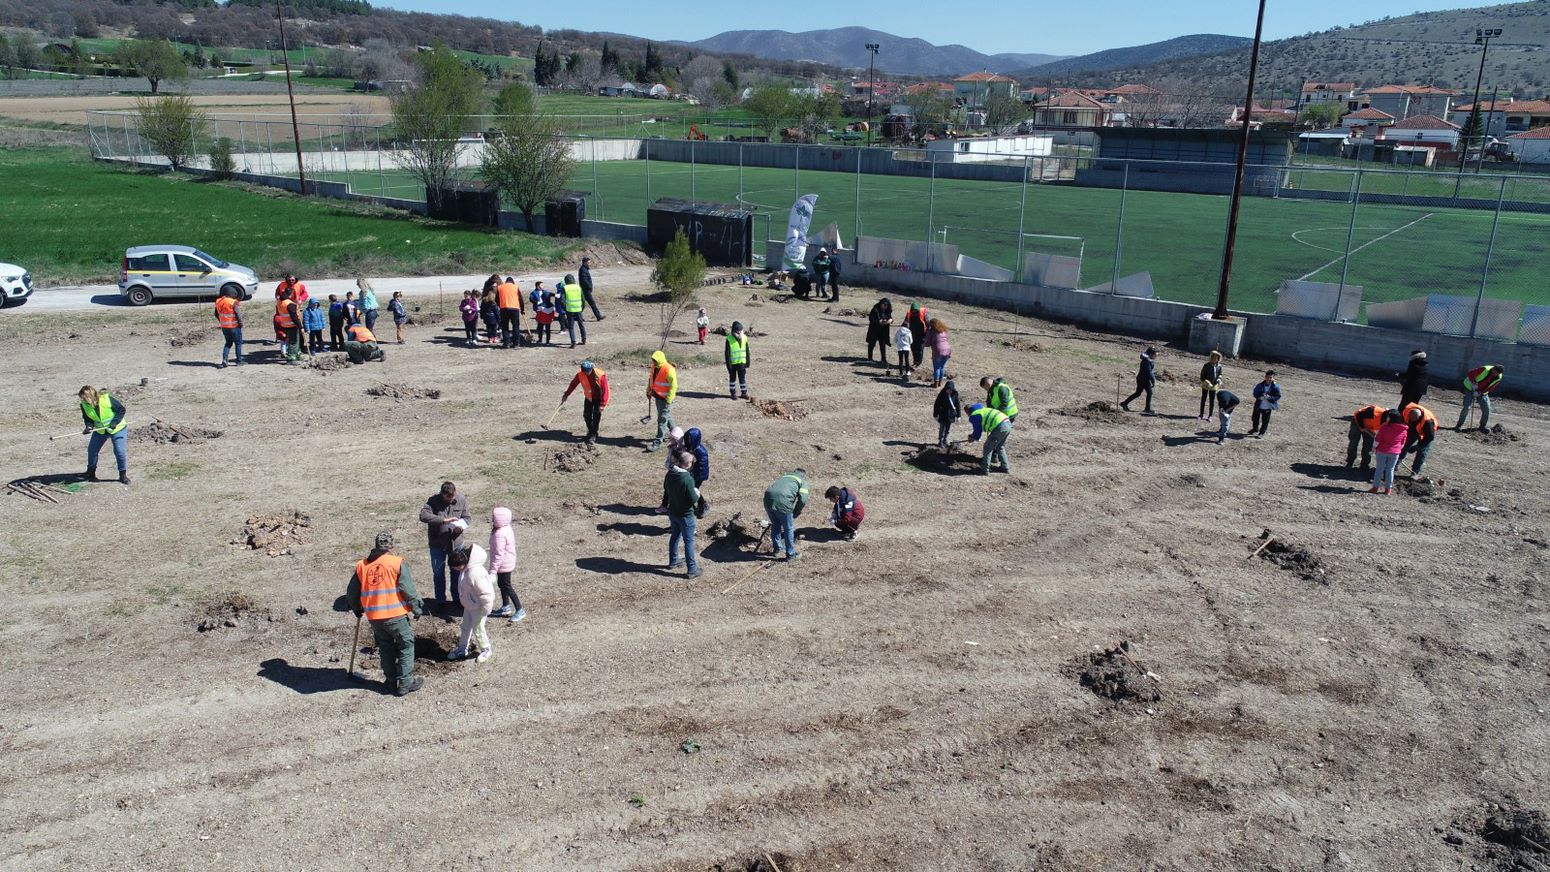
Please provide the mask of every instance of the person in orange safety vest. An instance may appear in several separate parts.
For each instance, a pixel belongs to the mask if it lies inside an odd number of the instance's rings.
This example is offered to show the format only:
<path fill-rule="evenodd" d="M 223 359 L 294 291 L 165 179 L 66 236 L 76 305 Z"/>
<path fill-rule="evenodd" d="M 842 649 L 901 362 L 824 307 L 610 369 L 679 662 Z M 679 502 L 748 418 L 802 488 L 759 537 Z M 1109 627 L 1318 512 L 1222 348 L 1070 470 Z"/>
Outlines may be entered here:
<path fill-rule="evenodd" d="M 347 586 L 346 602 L 358 618 L 364 617 L 369 621 L 389 689 L 401 697 L 423 687 L 423 678 L 413 675 L 415 638 L 409 617 L 417 618 L 423 613 L 421 601 L 414 587 L 409 568 L 400 556 L 392 554 L 395 540 L 389 532 L 378 533 L 372 551 L 357 563 Z"/>

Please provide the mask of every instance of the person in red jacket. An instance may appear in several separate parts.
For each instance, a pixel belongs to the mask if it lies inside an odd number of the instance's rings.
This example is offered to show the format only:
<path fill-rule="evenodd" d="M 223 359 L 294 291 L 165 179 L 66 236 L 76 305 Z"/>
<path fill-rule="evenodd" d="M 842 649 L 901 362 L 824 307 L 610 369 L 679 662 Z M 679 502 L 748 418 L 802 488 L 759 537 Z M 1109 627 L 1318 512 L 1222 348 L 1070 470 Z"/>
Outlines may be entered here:
<path fill-rule="evenodd" d="M 599 434 L 602 411 L 607 405 L 611 398 L 609 383 L 605 371 L 598 367 L 590 360 L 584 360 L 569 386 L 562 396 L 562 406 L 579 385 L 585 398 L 584 407 L 584 419 L 587 429 L 585 440 L 588 446 L 594 446 Z"/>
<path fill-rule="evenodd" d="M 857 538 L 860 525 L 865 517 L 865 511 L 855 492 L 846 487 L 831 487 L 826 490 L 825 496 L 833 505 L 831 521 L 835 528 L 842 533 L 847 541 L 852 541 Z"/>

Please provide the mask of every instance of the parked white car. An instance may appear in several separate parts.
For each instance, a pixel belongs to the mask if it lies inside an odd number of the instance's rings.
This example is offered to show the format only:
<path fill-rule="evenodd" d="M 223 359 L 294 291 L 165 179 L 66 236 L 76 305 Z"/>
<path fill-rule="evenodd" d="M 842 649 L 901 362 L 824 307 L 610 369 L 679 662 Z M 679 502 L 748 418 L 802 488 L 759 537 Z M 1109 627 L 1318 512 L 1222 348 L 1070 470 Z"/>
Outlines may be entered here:
<path fill-rule="evenodd" d="M 29 297 L 32 291 L 32 280 L 29 272 L 18 265 L 7 263 L 0 263 L 0 307 L 14 303 L 20 303 Z"/>

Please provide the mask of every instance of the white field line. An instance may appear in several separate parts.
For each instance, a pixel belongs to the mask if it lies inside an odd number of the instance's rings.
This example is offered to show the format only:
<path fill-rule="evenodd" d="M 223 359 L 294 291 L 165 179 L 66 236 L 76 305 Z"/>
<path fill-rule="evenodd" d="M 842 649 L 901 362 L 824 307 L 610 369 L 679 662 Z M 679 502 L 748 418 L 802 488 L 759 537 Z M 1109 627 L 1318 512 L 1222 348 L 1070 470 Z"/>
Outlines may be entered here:
<path fill-rule="evenodd" d="M 1316 269 L 1305 274 L 1296 280 L 1303 281 L 1313 276 L 1370 246 L 1382 241 L 1433 216 L 1436 213 L 1426 213 L 1413 221 L 1406 224 L 1351 250 L 1349 254 L 1337 257 Z"/>

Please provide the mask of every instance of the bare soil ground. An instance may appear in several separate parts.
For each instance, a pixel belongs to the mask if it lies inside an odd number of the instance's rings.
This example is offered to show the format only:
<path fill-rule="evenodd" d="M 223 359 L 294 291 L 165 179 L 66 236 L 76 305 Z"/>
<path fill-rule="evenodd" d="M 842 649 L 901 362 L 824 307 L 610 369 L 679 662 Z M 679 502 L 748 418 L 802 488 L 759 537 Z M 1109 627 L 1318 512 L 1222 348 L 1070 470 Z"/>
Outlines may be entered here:
<path fill-rule="evenodd" d="M 84 125 L 89 110 L 134 112 L 136 98 L 132 95 L 99 94 L 93 95 L 33 97 L 0 97 L 0 116 L 24 121 Z M 288 120 L 288 102 L 284 92 L 275 94 L 239 95 L 195 95 L 190 99 L 205 112 L 223 117 L 236 117 L 249 114 L 258 120 Z M 388 99 L 379 95 L 336 93 L 308 93 L 304 89 L 296 94 L 297 111 L 319 116 L 330 116 L 336 120 L 358 110 L 381 114 L 388 112 Z"/>
<path fill-rule="evenodd" d="M 642 454 L 645 368 L 657 307 L 620 301 L 646 287 L 601 287 L 605 315 L 585 349 L 464 349 L 454 320 L 416 329 L 380 363 L 326 371 L 278 365 L 274 346 L 256 346 L 251 366 L 218 370 L 219 341 L 169 346 L 168 333 L 214 324 L 203 305 L 92 313 L 6 311 L 0 319 L 1 480 L 78 481 L 85 439 L 47 439 L 80 427 L 74 394 L 82 383 L 125 387 L 132 428 L 160 421 L 222 438 L 153 438 L 129 444 L 135 484 L 92 483 L 52 504 L 0 494 L 1 670 L 0 866 L 22 869 L 353 868 L 482 869 L 1477 869 L 1542 868 L 1550 790 L 1550 620 L 1545 567 L 1550 445 L 1547 409 L 1503 398 L 1494 417 L 1514 439 L 1442 433 L 1423 483 L 1376 497 L 1342 467 L 1347 416 L 1359 403 L 1395 400 L 1393 384 L 1277 366 L 1287 396 L 1267 439 L 1246 439 L 1247 409 L 1226 445 L 1199 438 L 1194 383 L 1160 384 L 1157 418 L 1114 412 L 1113 393 L 1146 343 L 946 304 L 930 307 L 952 327 L 959 386 L 970 396 L 980 373 L 1000 372 L 1018 386 L 1022 411 L 1009 445 L 1014 473 L 980 478 L 964 455 L 921 455 L 935 437 L 929 386 L 901 383 L 863 356 L 863 321 L 808 303 L 749 305 L 747 289 L 708 289 L 701 297 L 716 324 L 757 321 L 751 389 L 766 408 L 727 399 L 719 345 L 668 344 L 682 368 L 677 423 L 703 429 L 713 455 L 701 581 L 666 573 L 661 454 Z M 432 590 L 417 509 L 445 478 L 465 489 L 481 542 L 494 504 L 514 508 L 526 622 L 494 622 L 491 662 L 446 662 L 457 628 L 451 617 L 417 621 L 425 690 L 400 700 L 348 678 L 353 618 L 335 607 L 353 565 L 380 529 L 395 531 L 422 592 Z M 753 574 L 763 487 L 795 465 L 810 470 L 814 503 L 801 518 L 804 560 Z M 579 398 L 543 427 L 584 352 L 609 370 L 615 391 L 596 451 L 578 448 Z M 824 530 L 824 487 L 853 485 L 868 509 L 860 540 L 843 543 Z M 382 384 L 441 391 L 436 400 L 370 396 Z M 1230 386 L 1247 388 L 1263 365 L 1239 360 L 1225 369 Z M 1429 405 L 1450 423 L 1459 397 L 1435 388 Z M 355 668 L 381 675 L 366 633 Z M 1164 364 L 1188 374 L 1197 362 L 1165 348 Z M 877 295 L 851 290 L 844 304 L 863 311 Z M 1254 556 L 1266 530 L 1287 549 Z"/>

